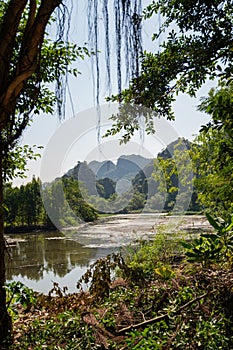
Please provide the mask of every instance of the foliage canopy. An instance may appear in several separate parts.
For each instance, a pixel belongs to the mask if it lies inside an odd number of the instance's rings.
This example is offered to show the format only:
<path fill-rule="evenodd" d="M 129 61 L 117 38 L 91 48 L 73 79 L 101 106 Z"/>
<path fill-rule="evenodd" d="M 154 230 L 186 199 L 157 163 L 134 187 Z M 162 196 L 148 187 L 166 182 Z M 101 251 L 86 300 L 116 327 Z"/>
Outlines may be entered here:
<path fill-rule="evenodd" d="M 209 125 L 203 127 L 201 131 L 195 140 L 192 147 L 192 156 L 197 168 L 197 177 L 196 184 L 198 189 L 200 201 L 211 211 L 225 218 L 232 213 L 233 206 L 232 201 L 233 178 L 232 174 L 233 160 L 233 125 L 232 118 L 233 96 L 233 85 L 232 81 L 221 81 L 217 89 L 213 89 L 209 92 L 209 96 L 203 100 L 199 108 L 212 116 L 212 120 Z"/>
<path fill-rule="evenodd" d="M 174 120 L 174 113 L 172 109 L 172 103 L 179 93 L 187 93 L 193 97 L 201 86 L 209 79 L 227 79 L 232 76 L 233 68 L 232 62 L 233 54 L 232 26 L 233 16 L 233 6 L 231 0 L 223 1 L 219 0 L 213 1 L 172 1 L 163 0 L 152 2 L 143 12 L 145 20 L 159 13 L 162 15 L 163 22 L 158 33 L 153 34 L 153 40 L 160 40 L 164 34 L 167 38 L 161 43 L 158 53 L 144 52 L 141 57 L 141 70 L 139 75 L 132 80 L 129 87 L 116 96 L 112 96 L 110 100 L 147 107 L 154 111 L 155 116 L 164 117 L 170 120 Z M 130 138 L 139 126 L 139 118 L 132 115 L 131 124 L 119 115 L 111 132 L 123 130 L 126 139 Z M 145 122 L 149 131 L 152 129 L 150 117 Z"/>

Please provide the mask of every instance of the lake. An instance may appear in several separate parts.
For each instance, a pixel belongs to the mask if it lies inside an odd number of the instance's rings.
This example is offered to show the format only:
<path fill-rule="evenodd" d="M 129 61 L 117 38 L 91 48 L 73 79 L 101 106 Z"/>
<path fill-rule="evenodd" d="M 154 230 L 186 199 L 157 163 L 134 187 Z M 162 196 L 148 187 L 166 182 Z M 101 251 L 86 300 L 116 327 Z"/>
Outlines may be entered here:
<path fill-rule="evenodd" d="M 12 281 L 20 281 L 29 287 L 37 291 L 42 292 L 47 294 L 53 287 L 53 282 L 59 283 L 60 287 L 68 287 L 68 292 L 73 292 L 77 291 L 76 284 L 79 279 L 85 272 L 89 266 L 99 258 L 122 249 L 131 243 L 141 239 L 152 239 L 161 225 L 168 225 L 167 230 L 171 233 L 180 230 L 191 232 L 197 232 L 209 230 L 210 228 L 204 216 L 169 216 L 162 214 L 144 214 L 124 214 L 103 218 L 94 223 L 82 224 L 80 227 L 62 231 L 40 232 L 25 234 L 19 234 L 5 235 L 8 243 L 7 268 L 7 282 Z"/>

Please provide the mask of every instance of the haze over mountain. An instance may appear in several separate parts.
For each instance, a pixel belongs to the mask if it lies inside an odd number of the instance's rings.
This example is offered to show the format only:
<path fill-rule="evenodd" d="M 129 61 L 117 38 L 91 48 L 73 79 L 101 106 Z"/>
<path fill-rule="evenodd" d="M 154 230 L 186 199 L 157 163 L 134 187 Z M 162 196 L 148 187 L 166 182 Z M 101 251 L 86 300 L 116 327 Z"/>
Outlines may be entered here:
<path fill-rule="evenodd" d="M 149 164 L 153 164 L 153 160 L 138 155 L 132 154 L 134 155 L 123 155 L 118 158 L 116 164 L 115 164 L 110 160 L 100 162 L 95 160 L 89 163 L 83 162 L 84 163 L 78 162 L 74 168 L 69 170 L 66 174 L 66 176 L 72 176 L 77 179 L 81 181 L 87 181 L 87 179 L 95 177 L 97 180 L 107 178 L 117 181 L 123 177 L 129 180 L 133 179 L 137 173 Z"/>
<path fill-rule="evenodd" d="M 136 154 L 128 155 L 122 155 L 117 159 L 116 163 L 110 160 L 103 161 L 101 162 L 94 160 L 89 163 L 85 162 L 78 162 L 74 168 L 69 170 L 65 176 L 74 178 L 80 182 L 80 186 L 87 195 L 111 200 L 112 206 L 114 200 L 129 196 L 131 198 L 125 211 L 137 210 L 144 207 L 147 202 L 147 210 L 172 210 L 176 203 L 176 199 L 190 197 L 192 210 L 197 210 L 197 205 L 196 201 L 197 197 L 195 190 L 191 196 L 184 190 L 179 182 L 179 172 L 176 171 L 176 162 L 179 162 L 185 152 L 190 149 L 190 141 L 180 138 L 171 143 L 161 151 L 155 159 L 149 159 Z"/>
<path fill-rule="evenodd" d="M 88 166 L 94 173 L 97 179 L 105 178 L 107 177 L 115 181 L 120 180 L 123 176 L 129 179 L 133 179 L 137 173 L 150 163 L 154 161 L 151 159 L 145 158 L 139 155 L 131 154 L 133 155 L 123 155 L 118 158 L 116 164 L 109 160 L 101 162 L 95 161 L 89 162 Z"/>

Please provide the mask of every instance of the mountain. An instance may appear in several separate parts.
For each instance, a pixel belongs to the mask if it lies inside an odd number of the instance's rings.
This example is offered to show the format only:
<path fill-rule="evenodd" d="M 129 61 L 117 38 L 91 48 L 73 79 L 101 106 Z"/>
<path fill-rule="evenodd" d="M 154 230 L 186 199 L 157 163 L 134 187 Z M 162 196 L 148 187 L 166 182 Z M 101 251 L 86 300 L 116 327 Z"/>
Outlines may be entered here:
<path fill-rule="evenodd" d="M 118 158 L 116 164 L 109 160 L 103 161 L 101 162 L 94 160 L 89 163 L 85 162 L 78 162 L 76 166 L 68 171 L 65 175 L 65 177 L 72 177 L 80 181 L 82 185 L 87 191 L 89 195 L 99 195 L 105 198 L 109 198 L 115 191 L 117 181 L 123 178 L 131 182 L 140 171 L 143 171 L 144 167 L 150 165 L 148 164 L 153 164 L 153 160 L 138 155 L 132 154 L 134 155 L 123 155 Z"/>
<path fill-rule="evenodd" d="M 132 180 L 138 172 L 144 168 L 147 165 L 152 162 L 152 159 L 145 158 L 139 155 L 133 155 L 124 155 L 120 156 L 115 164 L 109 160 L 101 162 L 95 161 L 89 162 L 88 166 L 93 172 L 96 176 L 97 180 L 98 179 L 108 178 L 117 181 L 123 177 L 129 179 L 127 180 Z"/>
<path fill-rule="evenodd" d="M 95 174 L 90 168 L 86 162 L 78 162 L 76 166 L 68 171 L 65 175 L 65 177 L 71 177 L 81 182 L 84 186 L 88 192 L 89 195 L 95 195 L 97 194 L 96 185 L 96 178 Z"/>
<path fill-rule="evenodd" d="M 106 177 L 109 178 L 113 179 L 112 175 L 111 174 L 115 172 L 116 166 L 113 162 L 109 160 L 101 162 L 95 160 L 88 163 L 88 166 L 93 172 L 97 178 L 97 179 L 106 178 Z"/>
<path fill-rule="evenodd" d="M 152 162 L 152 159 L 143 157 L 144 156 L 138 155 L 133 154 L 131 155 L 123 155 L 119 157 L 119 161 L 120 159 L 124 159 L 127 160 L 133 163 L 142 169 L 147 165 Z"/>
<path fill-rule="evenodd" d="M 182 153 L 190 149 L 190 142 L 183 138 L 179 138 L 170 144 L 157 155 L 157 166 L 155 166 L 155 159 L 146 158 L 139 155 L 121 155 L 115 163 L 109 159 L 101 162 L 94 160 L 89 163 L 85 162 L 83 163 L 79 162 L 74 168 L 69 170 L 65 176 L 70 176 L 80 181 L 80 188 L 84 188 L 87 194 L 109 199 L 113 207 L 115 204 L 116 212 L 119 211 L 118 205 L 123 197 L 120 195 L 125 194 L 127 201 L 125 208 L 121 208 L 121 212 L 125 212 L 140 209 L 144 207 L 145 203 L 148 204 L 147 209 L 151 210 L 159 208 L 163 210 L 169 211 L 173 209 L 176 203 L 177 197 L 185 194 L 179 194 L 180 185 L 176 168 L 170 168 L 175 166 L 177 157 L 182 157 Z M 197 207 L 196 198 L 196 193 L 194 190 L 191 200 L 190 208 L 195 211 Z M 132 198 L 128 199 L 129 193 Z M 100 201 L 101 206 L 105 205 Z M 103 212 L 109 209 L 104 208 Z M 165 176 L 170 176 L 168 180 Z M 177 155 L 175 151 L 179 151 Z"/>
<path fill-rule="evenodd" d="M 174 153 L 176 150 L 179 151 L 190 150 L 191 144 L 189 140 L 184 138 L 178 138 L 178 139 L 172 142 L 164 149 L 159 153 L 158 154 L 157 158 L 169 159 L 170 158 L 174 157 Z"/>

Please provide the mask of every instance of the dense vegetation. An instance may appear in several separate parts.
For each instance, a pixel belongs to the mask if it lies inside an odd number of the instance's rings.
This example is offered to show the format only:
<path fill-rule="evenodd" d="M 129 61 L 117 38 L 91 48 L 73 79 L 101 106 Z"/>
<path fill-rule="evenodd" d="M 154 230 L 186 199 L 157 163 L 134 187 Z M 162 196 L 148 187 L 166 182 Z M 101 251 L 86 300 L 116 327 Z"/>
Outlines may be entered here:
<path fill-rule="evenodd" d="M 48 297 L 34 292 L 18 282 L 7 285 L 9 308 L 14 319 L 14 341 L 7 349 L 40 349 L 44 347 L 48 349 L 142 349 L 204 349 L 232 349 L 233 315 L 233 276 L 232 272 L 233 256 L 233 243 L 232 239 L 233 217 L 230 223 L 220 224 L 208 215 L 209 222 L 217 228 L 214 232 L 202 235 L 203 242 L 194 242 L 192 247 L 185 240 L 181 246 L 181 233 L 170 232 L 171 238 L 165 228 L 160 228 L 152 243 L 141 241 L 138 246 L 133 245 L 120 254 L 114 254 L 95 262 L 78 283 L 78 288 L 82 288 L 83 283 L 89 283 L 89 292 L 80 291 L 79 293 L 67 294 L 67 290 L 55 284 Z M 203 250 L 208 246 L 209 250 L 202 260 L 200 258 L 201 246 Z M 229 251 L 225 250 L 225 245 L 220 246 L 220 240 L 226 241 L 227 237 Z M 195 252 L 199 246 L 199 255 Z"/>
<path fill-rule="evenodd" d="M 17 232 L 17 227 L 21 226 L 21 229 L 30 230 L 34 228 L 55 228 L 54 224 L 51 221 L 44 207 L 41 195 L 41 183 L 39 179 L 32 178 L 32 181 L 19 187 L 14 187 L 10 184 L 5 185 L 5 217 L 6 229 L 11 230 L 15 229 Z M 60 217 L 66 218 L 64 222 L 59 221 L 59 227 L 72 224 L 74 222 L 70 214 L 69 205 L 71 206 L 73 212 L 79 220 L 90 221 L 97 219 L 97 212 L 89 205 L 84 201 L 79 190 L 78 181 L 71 178 L 64 178 L 60 180 L 59 179 L 46 186 L 43 192 L 44 200 L 46 200 L 49 204 L 51 211 L 56 210 L 57 215 L 62 212 L 64 214 Z"/>
<path fill-rule="evenodd" d="M 196 139 L 193 149 L 193 156 L 194 162 L 198 163 L 198 176 L 197 185 L 199 192 L 199 197 L 202 203 L 212 211 L 222 217 L 226 218 L 232 213 L 233 207 L 232 199 L 233 183 L 233 121 L 232 117 L 233 103 L 233 82 L 231 78 L 228 80 L 220 80 L 218 87 L 210 91 L 208 97 L 204 98 L 199 108 L 212 116 L 210 124 L 203 127 Z"/>
<path fill-rule="evenodd" d="M 14 349 L 104 349 L 225 349 L 232 350 L 233 318 L 233 287 L 232 283 L 233 253 L 232 178 L 233 157 L 232 142 L 232 2 L 219 0 L 198 2 L 194 1 L 161 0 L 148 6 L 144 13 L 145 17 L 151 17 L 159 12 L 163 15 L 164 22 L 155 38 L 159 37 L 162 32 L 169 30 L 167 41 L 161 44 L 159 53 L 143 53 L 141 71 L 132 81 L 129 88 L 113 99 L 140 105 L 144 104 L 154 110 L 157 115 L 173 119 L 171 104 L 178 92 L 187 92 L 191 97 L 208 78 L 219 78 L 218 87 L 210 92 L 209 97 L 204 100 L 200 108 L 212 116 L 212 122 L 204 127 L 189 152 L 194 161 L 195 185 L 199 193 L 199 199 L 209 210 L 217 213 L 218 218 L 208 215 L 207 217 L 214 230 L 186 240 L 179 244 L 173 235 L 171 239 L 166 231 L 162 234 L 157 234 L 154 242 L 142 242 L 137 246 L 133 245 L 126 253 L 109 256 L 96 262 L 78 284 L 79 288 L 83 282 L 88 283 L 89 291 L 66 296 L 66 291 L 55 285 L 49 296 L 38 295 L 19 283 L 7 287 L 8 301 L 6 305 L 14 320 L 14 338 L 7 348 Z M 166 182 L 165 194 L 175 201 L 178 197 L 176 182 L 178 164 L 169 158 L 159 159 L 163 166 Z M 124 128 L 123 138 L 126 142 L 139 127 L 137 118 L 120 119 L 121 113 L 115 118 L 116 123 L 110 133 L 115 133 Z M 73 198 L 71 189 L 77 185 L 74 179 L 63 181 L 63 188 L 68 188 L 67 195 L 78 211 L 80 198 Z M 9 318 L 5 316 L 4 269 L 1 268 L 1 306 L 5 320 L 9 323 Z M 62 179 L 48 187 L 48 194 L 61 194 Z M 143 193 L 138 192 L 139 203 L 144 201 Z M 111 185 L 101 182 L 100 190 Z M 149 117 L 147 122 L 148 132 L 152 128 Z M 154 181 L 159 177 L 155 170 Z M 159 184 L 158 189 L 163 191 L 164 187 Z M 5 249 L 4 241 L 0 247 Z M 64 206 L 57 210 L 64 211 Z M 172 30 L 175 24 L 177 31 Z M 53 193 L 53 188 L 58 190 Z"/>

